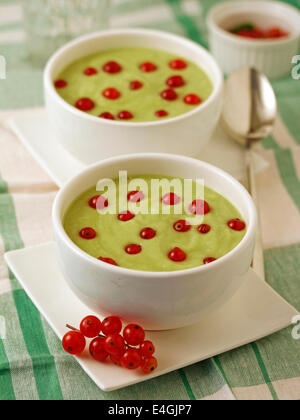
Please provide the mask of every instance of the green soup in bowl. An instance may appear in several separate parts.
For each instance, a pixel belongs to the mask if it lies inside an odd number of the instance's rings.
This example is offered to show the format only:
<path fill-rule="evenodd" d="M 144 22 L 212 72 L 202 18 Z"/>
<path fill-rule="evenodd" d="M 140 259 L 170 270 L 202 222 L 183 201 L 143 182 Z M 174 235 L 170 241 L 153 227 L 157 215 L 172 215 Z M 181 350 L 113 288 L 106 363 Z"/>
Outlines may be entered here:
<path fill-rule="evenodd" d="M 95 54 L 83 57 L 72 63 L 59 74 L 54 83 L 58 93 L 66 102 L 85 112 L 95 116 L 112 120 L 139 122 L 157 121 L 178 116 L 188 112 L 205 102 L 213 91 L 213 85 L 208 74 L 201 68 L 191 61 L 161 50 L 138 47 L 124 47 L 105 50 Z"/>
<path fill-rule="evenodd" d="M 66 233 L 77 246 L 91 256 L 105 262 L 125 268 L 146 271 L 174 271 L 187 269 L 210 263 L 222 257 L 236 247 L 246 234 L 246 227 L 238 210 L 224 197 L 212 189 L 205 186 L 197 189 L 197 183 L 191 181 L 191 193 L 187 198 L 185 180 L 178 178 L 179 191 L 172 182 L 173 177 L 142 175 L 128 178 L 128 185 L 136 180 L 143 180 L 143 188 L 131 190 L 127 188 L 125 192 L 125 201 L 121 196 L 121 188 L 119 179 L 114 180 L 116 200 L 110 199 L 106 193 L 102 194 L 94 187 L 89 189 L 76 198 L 69 207 L 64 217 L 63 223 Z M 163 181 L 168 185 L 163 188 Z"/>

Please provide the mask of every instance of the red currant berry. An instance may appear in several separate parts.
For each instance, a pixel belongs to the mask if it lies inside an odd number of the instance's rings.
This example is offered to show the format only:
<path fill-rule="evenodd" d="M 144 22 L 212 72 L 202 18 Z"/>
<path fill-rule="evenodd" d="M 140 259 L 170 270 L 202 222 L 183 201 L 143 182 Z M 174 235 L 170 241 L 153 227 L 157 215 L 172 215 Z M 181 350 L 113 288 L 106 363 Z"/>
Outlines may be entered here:
<path fill-rule="evenodd" d="M 75 105 L 79 110 L 84 111 L 86 112 L 92 110 L 95 106 L 95 102 L 88 98 L 82 98 L 78 100 Z"/>
<path fill-rule="evenodd" d="M 165 100 L 169 101 L 173 101 L 177 99 L 178 97 L 177 93 L 172 89 L 168 89 L 161 92 L 161 97 Z"/>
<path fill-rule="evenodd" d="M 140 233 L 140 237 L 143 239 L 148 240 L 154 238 L 156 235 L 156 231 L 154 229 L 147 227 L 143 229 L 142 229 Z"/>
<path fill-rule="evenodd" d="M 101 331 L 102 324 L 100 320 L 97 317 L 93 316 L 87 316 L 87 317 L 83 319 L 80 325 L 80 330 L 83 335 L 88 338 L 93 338 L 99 335 Z"/>
<path fill-rule="evenodd" d="M 152 72 L 156 70 L 157 70 L 157 66 L 153 63 L 149 62 L 145 62 L 140 65 L 140 70 L 142 70 L 144 72 Z"/>
<path fill-rule="evenodd" d="M 268 37 L 273 38 L 280 37 L 281 33 L 281 32 L 280 28 L 274 27 L 271 28 L 266 32 L 265 37 L 268 38 Z"/>
<path fill-rule="evenodd" d="M 167 79 L 167 82 L 166 80 L 167 85 L 171 87 L 172 88 L 176 88 L 181 87 L 185 85 L 185 82 L 181 75 L 174 75 Z"/>
<path fill-rule="evenodd" d="M 210 212 L 210 208 L 209 204 L 205 201 L 200 199 L 197 199 L 192 202 L 189 207 L 189 211 L 191 214 L 200 215 L 204 215 Z"/>
<path fill-rule="evenodd" d="M 56 89 L 60 89 L 64 88 L 69 84 L 64 80 L 61 79 L 56 81 L 55 82 L 54 84 Z"/>
<path fill-rule="evenodd" d="M 87 76 L 91 76 L 97 74 L 98 74 L 98 72 L 95 68 L 91 67 L 88 67 L 90 68 L 86 68 L 84 71 L 84 74 Z"/>
<path fill-rule="evenodd" d="M 242 220 L 238 219 L 231 219 L 227 224 L 232 230 L 241 231 L 245 229 L 246 225 Z"/>
<path fill-rule="evenodd" d="M 145 338 L 145 333 L 144 329 L 140 326 L 136 324 L 130 324 L 125 327 L 123 332 L 123 336 L 125 340 L 129 345 L 136 346 L 142 344 Z"/>
<path fill-rule="evenodd" d="M 103 210 L 104 208 L 108 207 L 108 200 L 104 197 L 100 195 L 98 199 L 96 204 L 96 208 L 99 210 Z"/>
<path fill-rule="evenodd" d="M 271 27 L 267 32 L 266 37 L 269 38 L 279 38 L 288 36 L 288 33 L 284 31 L 280 28 L 276 27 Z"/>
<path fill-rule="evenodd" d="M 128 111 L 124 110 L 125 111 L 121 111 L 118 115 L 118 118 L 122 120 L 128 120 L 133 118 L 134 117 L 132 113 Z"/>
<path fill-rule="evenodd" d="M 202 100 L 198 95 L 194 94 L 189 94 L 184 97 L 184 102 L 188 105 L 197 105 L 201 103 L 202 101 Z"/>
<path fill-rule="evenodd" d="M 105 88 L 107 89 L 103 90 L 102 95 L 106 98 L 110 100 L 114 100 L 118 99 L 121 95 L 121 94 L 117 89 L 113 88 Z"/>
<path fill-rule="evenodd" d="M 155 112 L 155 116 L 157 116 L 159 118 L 165 117 L 169 115 L 169 113 L 167 111 L 163 110 L 159 110 Z"/>
<path fill-rule="evenodd" d="M 105 119 L 114 120 L 115 120 L 115 117 L 109 112 L 105 112 L 103 113 L 98 117 Z"/>
<path fill-rule="evenodd" d="M 254 29 L 242 29 L 238 31 L 236 33 L 234 32 L 236 35 L 243 37 L 250 38 L 256 38 L 255 34 L 253 30 Z"/>
<path fill-rule="evenodd" d="M 122 358 L 122 364 L 126 369 L 130 369 L 131 370 L 136 369 L 141 366 L 142 361 L 141 357 L 139 353 L 136 349 L 129 348 L 123 355 Z"/>
<path fill-rule="evenodd" d="M 125 247 L 125 252 L 130 255 L 134 255 L 138 254 L 142 251 L 142 247 L 140 245 L 136 244 L 130 244 Z"/>
<path fill-rule="evenodd" d="M 153 357 L 145 358 L 142 362 L 141 367 L 142 371 L 146 374 L 149 374 L 153 372 L 157 369 L 158 365 L 157 359 L 156 358 L 152 356 Z"/>
<path fill-rule="evenodd" d="M 86 345 L 86 340 L 84 336 L 81 332 L 77 331 L 69 331 L 63 338 L 62 343 L 64 350 L 68 353 L 73 355 L 77 355 L 81 354 L 84 350 Z"/>
<path fill-rule="evenodd" d="M 89 227 L 85 227 L 87 228 L 83 228 L 79 233 L 79 234 L 81 238 L 91 240 L 89 239 L 94 239 L 96 236 L 97 235 L 95 230 Z"/>
<path fill-rule="evenodd" d="M 187 63 L 184 60 L 180 59 L 173 59 L 169 64 L 170 68 L 177 70 L 181 70 L 186 68 L 187 67 Z"/>
<path fill-rule="evenodd" d="M 100 195 L 95 195 L 90 199 L 88 203 L 91 208 L 95 209 L 99 209 L 101 210 L 108 206 L 108 200 L 104 197 Z"/>
<path fill-rule="evenodd" d="M 118 265 L 115 260 L 114 260 L 110 258 L 106 258 L 99 256 L 101 257 L 98 257 L 99 260 L 108 264 L 109 264 L 113 265 L 118 266 Z"/>
<path fill-rule="evenodd" d="M 176 247 L 172 249 L 168 254 L 169 259 L 170 259 L 175 262 L 182 262 L 182 261 L 186 260 L 187 256 L 186 256 L 185 252 L 178 247 Z"/>
<path fill-rule="evenodd" d="M 254 38 L 264 38 L 265 36 L 264 30 L 263 32 L 260 28 L 254 28 L 252 34 Z"/>
<path fill-rule="evenodd" d="M 123 337 L 119 334 L 109 334 L 105 339 L 104 343 L 104 347 L 107 353 L 111 355 L 122 355 L 125 351 L 125 342 Z"/>
<path fill-rule="evenodd" d="M 105 349 L 105 338 L 103 337 L 97 337 L 91 342 L 89 347 L 89 351 L 92 357 L 96 360 L 100 362 L 104 362 L 107 359 L 108 355 L 107 351 Z"/>
<path fill-rule="evenodd" d="M 174 193 L 172 192 L 164 195 L 161 200 L 164 205 L 176 205 L 180 203 L 180 197 Z"/>
<path fill-rule="evenodd" d="M 186 232 L 190 230 L 192 226 L 184 220 L 179 220 L 175 222 L 173 226 L 174 230 L 176 230 L 178 232 Z"/>
<path fill-rule="evenodd" d="M 260 28 L 254 28 L 252 32 L 253 39 L 254 38 L 264 38 L 265 36 L 264 30 L 263 32 Z"/>
<path fill-rule="evenodd" d="M 204 234 L 208 233 L 211 229 L 210 225 L 206 224 L 201 224 L 197 229 L 199 233 Z"/>
<path fill-rule="evenodd" d="M 204 259 L 203 258 L 203 263 L 206 264 L 208 264 L 214 261 L 216 261 L 216 258 L 212 257 L 208 257 Z"/>
<path fill-rule="evenodd" d="M 128 201 L 136 203 L 136 202 L 140 202 L 140 201 L 144 200 L 145 196 L 143 192 L 141 191 L 132 191 L 128 193 L 127 197 Z"/>
<path fill-rule="evenodd" d="M 148 341 L 144 341 L 140 346 L 140 355 L 145 358 L 150 357 L 155 353 L 155 347 L 153 343 L 151 341 L 147 340 Z"/>
<path fill-rule="evenodd" d="M 102 323 L 102 331 L 104 335 L 118 334 L 121 332 L 122 328 L 122 323 L 120 318 L 116 316 L 110 316 L 106 318 L 105 318 Z"/>
<path fill-rule="evenodd" d="M 134 218 L 135 216 L 134 214 L 129 211 L 124 211 L 120 213 L 119 212 L 118 219 L 119 220 L 125 222 L 130 220 Z"/>
<path fill-rule="evenodd" d="M 121 367 L 123 366 L 122 363 L 122 356 L 120 355 L 111 355 L 109 356 L 112 363 L 117 366 Z"/>
<path fill-rule="evenodd" d="M 138 90 L 142 88 L 143 87 L 143 83 L 137 80 L 133 81 L 130 84 L 130 89 L 133 90 Z"/>
<path fill-rule="evenodd" d="M 102 71 L 113 74 L 118 73 L 122 70 L 122 67 L 118 63 L 114 61 L 110 61 L 105 64 L 102 69 L 104 70 Z"/>

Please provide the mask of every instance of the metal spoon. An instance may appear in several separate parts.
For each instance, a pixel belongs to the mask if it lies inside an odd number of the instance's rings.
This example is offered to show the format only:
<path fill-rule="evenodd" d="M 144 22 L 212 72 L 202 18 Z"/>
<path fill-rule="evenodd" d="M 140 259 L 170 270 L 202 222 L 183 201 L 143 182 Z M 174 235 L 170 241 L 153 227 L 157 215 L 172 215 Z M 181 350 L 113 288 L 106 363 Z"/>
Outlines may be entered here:
<path fill-rule="evenodd" d="M 222 116 L 222 122 L 225 129 L 230 136 L 241 144 L 246 147 L 246 161 L 248 184 L 248 189 L 258 209 L 258 201 L 255 183 L 255 178 L 252 151 L 253 144 L 262 140 L 272 133 L 277 112 L 277 104 L 275 94 L 271 85 L 267 77 L 256 69 L 247 67 L 238 70 L 232 73 L 225 82 L 224 106 Z M 253 262 L 253 267 L 264 279 L 264 266 L 263 249 L 259 225 L 259 230 L 257 236 Z"/>

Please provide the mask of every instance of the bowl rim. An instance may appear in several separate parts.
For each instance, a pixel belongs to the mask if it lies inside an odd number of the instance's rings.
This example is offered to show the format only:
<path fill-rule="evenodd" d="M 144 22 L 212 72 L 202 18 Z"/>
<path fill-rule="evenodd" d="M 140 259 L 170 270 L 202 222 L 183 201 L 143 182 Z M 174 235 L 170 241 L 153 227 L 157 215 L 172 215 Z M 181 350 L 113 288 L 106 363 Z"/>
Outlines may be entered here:
<path fill-rule="evenodd" d="M 218 268 L 225 262 L 231 259 L 232 256 L 249 245 L 249 243 L 256 234 L 258 227 L 257 211 L 253 201 L 249 193 L 242 184 L 239 183 L 236 179 L 226 172 L 206 162 L 193 158 L 177 155 L 172 155 L 164 153 L 137 153 L 117 156 L 97 162 L 89 166 L 80 173 L 76 175 L 63 186 L 58 193 L 53 204 L 52 215 L 52 222 L 54 231 L 68 248 L 78 257 L 83 259 L 88 263 L 106 270 L 117 275 L 124 275 L 146 280 L 153 277 L 166 278 L 179 278 L 194 274 L 205 272 Z M 124 162 L 134 160 L 145 159 L 167 159 L 176 162 L 180 161 L 191 165 L 196 163 L 203 168 L 211 171 L 215 171 L 218 175 L 226 179 L 226 181 L 233 183 L 240 191 L 241 195 L 246 202 L 249 210 L 249 219 L 246 234 L 236 247 L 222 257 L 209 264 L 199 266 L 191 268 L 174 271 L 151 271 L 137 270 L 111 265 L 89 255 L 75 244 L 65 232 L 60 214 L 66 192 L 71 188 L 80 180 L 98 167 L 114 164 L 118 167 Z"/>
<path fill-rule="evenodd" d="M 259 3 L 268 6 L 269 15 L 272 15 L 272 8 L 270 7 L 272 3 L 288 10 L 298 15 L 300 23 L 300 12 L 293 6 L 289 4 L 278 1 L 272 1 L 272 2 L 264 0 L 247 1 L 239 2 L 235 0 L 231 0 L 224 3 L 218 4 L 212 7 L 209 12 L 207 18 L 207 23 L 210 29 L 214 31 L 224 38 L 233 43 L 254 48 L 272 47 L 273 46 L 285 45 L 298 39 L 299 41 L 300 33 L 300 24 L 298 31 L 299 32 L 285 38 L 274 39 L 254 39 L 239 37 L 223 29 L 215 20 L 216 14 L 223 10 L 228 10 L 232 9 L 235 13 L 239 7 L 243 11 L 245 5 L 254 6 L 254 12 L 255 10 L 255 3 Z"/>
<path fill-rule="evenodd" d="M 157 30 L 137 28 L 122 28 L 120 29 L 110 29 L 89 34 L 80 37 L 66 44 L 59 49 L 51 56 L 46 65 L 44 72 L 44 88 L 45 94 L 51 94 L 60 106 L 64 107 L 69 112 L 76 116 L 95 123 L 106 124 L 111 126 L 132 127 L 143 127 L 164 126 L 190 117 L 208 108 L 218 97 L 222 92 L 224 80 L 222 71 L 219 65 L 211 53 L 199 44 L 189 39 L 170 33 Z M 209 97 L 201 104 L 183 114 L 163 120 L 155 121 L 136 122 L 112 120 L 102 118 L 80 111 L 66 101 L 59 95 L 54 87 L 51 75 L 55 69 L 56 63 L 65 53 L 74 47 L 89 40 L 109 36 L 120 36 L 124 34 L 141 35 L 158 38 L 162 37 L 167 40 L 179 43 L 190 49 L 197 49 L 199 53 L 212 67 L 216 81 L 212 81 L 210 75 L 208 75 L 213 85 L 213 90 Z"/>

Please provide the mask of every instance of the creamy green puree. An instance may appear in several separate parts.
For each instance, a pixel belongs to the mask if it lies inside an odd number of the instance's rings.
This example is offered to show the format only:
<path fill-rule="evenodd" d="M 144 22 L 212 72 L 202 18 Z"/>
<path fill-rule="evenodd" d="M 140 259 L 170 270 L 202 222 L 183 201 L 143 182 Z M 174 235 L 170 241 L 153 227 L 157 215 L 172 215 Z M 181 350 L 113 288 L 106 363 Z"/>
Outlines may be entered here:
<path fill-rule="evenodd" d="M 120 120 L 119 113 L 125 110 L 132 114 L 132 119 L 122 121 L 140 122 L 162 120 L 166 118 L 171 118 L 188 112 L 195 108 L 199 103 L 189 104 L 185 103 L 185 97 L 190 94 L 197 95 L 203 103 L 212 93 L 213 85 L 208 75 L 193 62 L 183 59 L 186 67 L 181 69 L 171 68 L 170 63 L 179 57 L 164 51 L 141 48 L 120 48 L 103 51 L 93 55 L 82 58 L 68 66 L 57 78 L 57 91 L 65 101 L 76 107 L 77 101 L 82 98 L 87 98 L 93 101 L 95 107 L 85 112 L 97 116 L 107 112 L 112 114 L 116 120 Z M 103 70 L 103 66 L 112 61 L 121 65 L 121 70 L 115 73 L 110 73 Z M 176 87 L 167 85 L 167 80 L 172 76 L 181 76 L 184 82 L 183 86 Z M 116 99 L 109 99 L 103 96 L 103 91 L 108 88 L 115 88 L 121 95 Z M 161 97 L 161 93 L 167 89 L 171 89 L 176 92 L 177 98 L 173 100 L 166 100 Z M 142 71 L 140 67 L 144 62 L 154 64 L 157 68 L 153 71 Z M 132 90 L 130 86 L 133 81 L 142 82 L 142 88 Z M 87 76 L 84 72 L 89 68 L 95 69 L 97 73 Z M 157 116 L 156 111 L 167 111 L 167 116 Z"/>
<path fill-rule="evenodd" d="M 165 193 L 160 188 L 160 207 L 167 207 L 171 208 L 171 214 L 143 214 L 137 214 L 130 220 L 121 222 L 118 218 L 119 203 L 117 199 L 117 214 L 101 214 L 89 205 L 89 201 L 93 196 L 101 194 L 93 187 L 77 197 L 66 212 L 63 223 L 66 233 L 77 246 L 90 255 L 96 258 L 111 258 L 121 267 L 138 270 L 153 271 L 172 271 L 186 269 L 202 265 L 207 258 L 220 258 L 237 246 L 244 236 L 246 231 L 246 227 L 239 231 L 234 230 L 228 226 L 228 221 L 239 219 L 238 223 L 242 223 L 239 211 L 225 198 L 210 188 L 204 187 L 204 198 L 210 209 L 205 215 L 201 224 L 209 225 L 211 230 L 207 233 L 200 233 L 198 229 L 199 224 L 194 225 L 186 232 L 174 230 L 174 224 L 179 220 L 186 220 L 188 216 L 192 218 L 199 217 L 188 213 L 182 215 L 174 214 L 175 205 L 170 206 L 161 203 L 161 197 L 165 197 Z M 144 195 L 148 197 L 149 209 L 151 204 L 150 189 L 151 179 L 172 179 L 167 177 L 143 175 L 138 177 L 147 181 L 149 194 Z M 170 251 L 175 248 L 179 248 L 187 257 L 182 261 L 173 261 L 169 256 Z M 85 239 L 80 236 L 80 230 L 88 227 L 94 229 L 96 237 L 92 239 Z M 142 239 L 140 233 L 146 227 L 155 230 L 155 236 L 151 239 Z M 137 254 L 128 254 L 125 250 L 129 244 L 134 244 L 140 247 L 141 251 Z M 193 199 L 197 199 L 195 185 L 193 181 Z M 138 204 L 129 202 L 128 207 L 129 211 Z M 117 191 L 117 197 L 119 193 L 119 184 L 116 179 Z M 183 194 L 179 199 L 184 201 Z"/>

